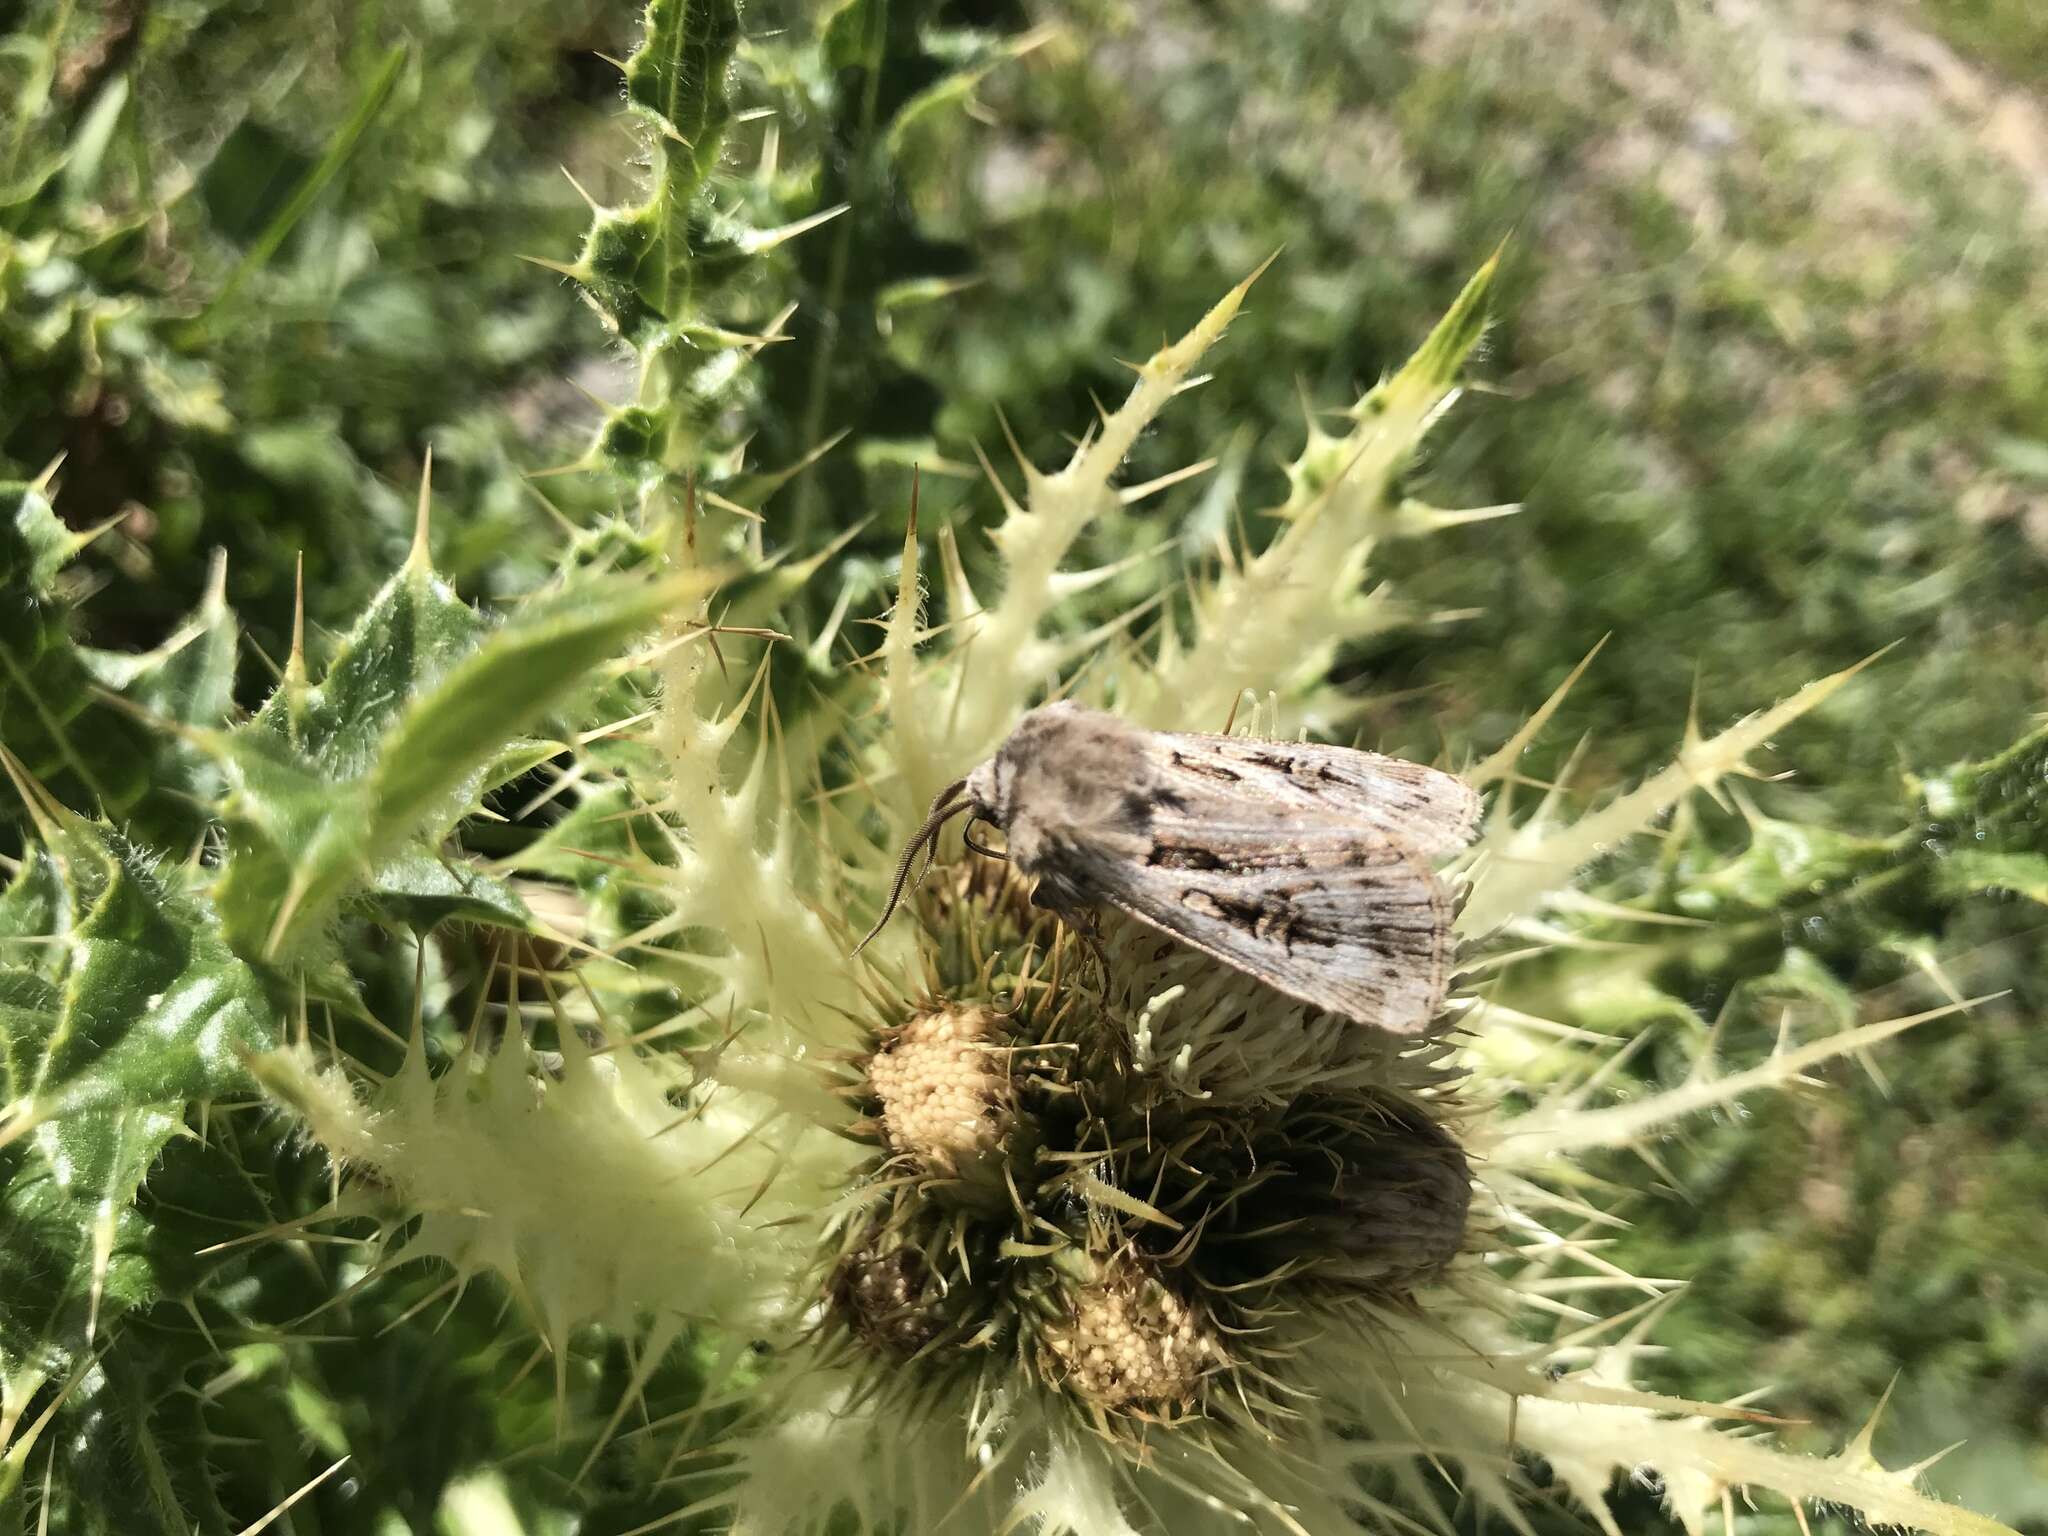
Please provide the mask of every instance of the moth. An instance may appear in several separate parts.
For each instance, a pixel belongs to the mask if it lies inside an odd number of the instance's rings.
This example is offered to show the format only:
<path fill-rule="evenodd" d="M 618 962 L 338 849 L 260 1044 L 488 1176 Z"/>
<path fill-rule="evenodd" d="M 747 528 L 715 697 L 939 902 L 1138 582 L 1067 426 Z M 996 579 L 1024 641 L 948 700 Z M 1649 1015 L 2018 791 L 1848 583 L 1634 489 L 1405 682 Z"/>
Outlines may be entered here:
<path fill-rule="evenodd" d="M 1090 909 L 1110 906 L 1303 1002 L 1403 1035 L 1424 1031 L 1442 1007 L 1451 962 L 1453 898 L 1432 862 L 1469 844 L 1478 818 L 1479 798 L 1462 780 L 1436 769 L 1367 751 L 1220 735 L 1153 732 L 1068 701 L 1031 710 L 990 759 L 942 791 L 902 852 L 885 910 L 863 948 L 897 907 L 919 851 L 933 849 L 947 821 L 964 812 L 1004 831 L 1010 860 L 1035 883 L 1033 903 L 1085 926 Z"/>

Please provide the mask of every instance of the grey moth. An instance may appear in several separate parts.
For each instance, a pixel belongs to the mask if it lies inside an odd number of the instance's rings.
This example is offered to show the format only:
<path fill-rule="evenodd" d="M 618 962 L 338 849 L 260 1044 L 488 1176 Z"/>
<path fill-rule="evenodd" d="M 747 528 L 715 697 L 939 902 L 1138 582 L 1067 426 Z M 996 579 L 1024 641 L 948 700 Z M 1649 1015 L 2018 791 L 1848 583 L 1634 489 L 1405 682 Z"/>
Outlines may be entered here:
<path fill-rule="evenodd" d="M 1434 862 L 1468 845 L 1478 819 L 1479 799 L 1464 781 L 1433 768 L 1361 750 L 1222 735 L 1147 731 L 1108 714 L 1063 701 L 1028 712 L 990 759 L 941 792 L 902 855 L 877 933 L 898 902 L 919 851 L 933 847 L 946 821 L 964 812 L 1005 832 L 1008 856 L 1035 885 L 1032 901 L 1072 921 L 1109 906 L 1304 1002 L 1401 1035 L 1424 1031 L 1441 1009 L 1451 967 L 1453 899 Z"/>

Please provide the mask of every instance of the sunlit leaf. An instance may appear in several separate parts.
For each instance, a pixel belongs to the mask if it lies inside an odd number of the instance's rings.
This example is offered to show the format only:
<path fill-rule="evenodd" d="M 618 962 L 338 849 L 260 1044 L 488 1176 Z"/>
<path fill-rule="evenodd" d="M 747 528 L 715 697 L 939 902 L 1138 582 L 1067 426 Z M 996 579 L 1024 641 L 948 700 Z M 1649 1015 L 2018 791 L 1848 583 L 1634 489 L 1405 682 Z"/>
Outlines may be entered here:
<path fill-rule="evenodd" d="M 378 914 L 422 932 L 451 919 L 524 929 L 530 914 L 512 887 L 467 862 L 430 856 L 422 851 L 408 851 L 375 872 L 362 895 L 363 902 Z"/>
<path fill-rule="evenodd" d="M 621 577 L 585 583 L 548 601 L 532 601 L 509 623 L 494 629 L 430 580 L 407 572 L 393 582 L 350 636 L 320 686 L 295 690 L 289 680 L 248 728 L 205 738 L 231 785 L 225 811 L 231 856 L 218 894 L 229 934 L 243 953 L 275 957 L 320 926 L 341 898 L 395 858 L 417 867 L 485 791 L 540 750 L 523 739 L 528 728 L 679 599 L 679 589 Z"/>

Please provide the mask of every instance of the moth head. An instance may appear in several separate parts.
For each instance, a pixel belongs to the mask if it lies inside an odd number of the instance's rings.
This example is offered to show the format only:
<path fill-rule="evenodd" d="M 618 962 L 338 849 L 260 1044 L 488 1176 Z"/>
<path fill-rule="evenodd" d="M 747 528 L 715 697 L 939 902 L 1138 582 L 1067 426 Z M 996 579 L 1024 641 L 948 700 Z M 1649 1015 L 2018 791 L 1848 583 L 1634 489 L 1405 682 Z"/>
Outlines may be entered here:
<path fill-rule="evenodd" d="M 1019 775 L 1037 760 L 1070 756 L 1077 736 L 1089 738 L 1125 730 L 1113 718 L 1063 699 L 1028 712 L 995 753 L 967 776 L 944 788 L 932 803 L 926 819 L 906 842 L 892 879 L 891 893 L 877 922 L 852 953 L 858 954 L 878 933 L 900 901 L 920 851 L 933 851 L 946 823 L 956 815 L 969 814 L 1008 831 L 1014 818 L 1014 802 Z"/>
<path fill-rule="evenodd" d="M 1027 712 L 991 757 L 971 773 L 965 782 L 975 815 L 1009 832 L 1017 816 L 1019 783 L 1047 766 L 1092 766 L 1100 742 L 1127 740 L 1131 730 L 1116 718 L 1069 700 L 1058 700 Z"/>
<path fill-rule="evenodd" d="M 1004 752 L 1000 751 L 973 770 L 963 783 L 966 801 L 973 815 L 993 821 L 1000 826 L 1007 825 L 1009 808 L 1007 802 L 1014 776 L 1005 760 Z"/>

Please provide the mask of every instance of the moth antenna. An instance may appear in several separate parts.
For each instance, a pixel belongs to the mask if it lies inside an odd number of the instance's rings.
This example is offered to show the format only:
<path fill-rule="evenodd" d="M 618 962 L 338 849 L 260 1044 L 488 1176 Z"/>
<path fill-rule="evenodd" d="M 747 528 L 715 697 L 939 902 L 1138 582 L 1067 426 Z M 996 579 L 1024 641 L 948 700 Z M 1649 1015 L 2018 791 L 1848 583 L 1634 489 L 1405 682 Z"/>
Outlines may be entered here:
<path fill-rule="evenodd" d="M 898 905 L 918 852 L 935 846 L 940 830 L 951 817 L 969 808 L 972 802 L 962 799 L 967 781 L 963 779 L 952 783 L 936 797 L 924 822 L 905 844 L 893 875 L 891 891 L 882 914 L 849 956 L 857 956 L 882 929 Z"/>

